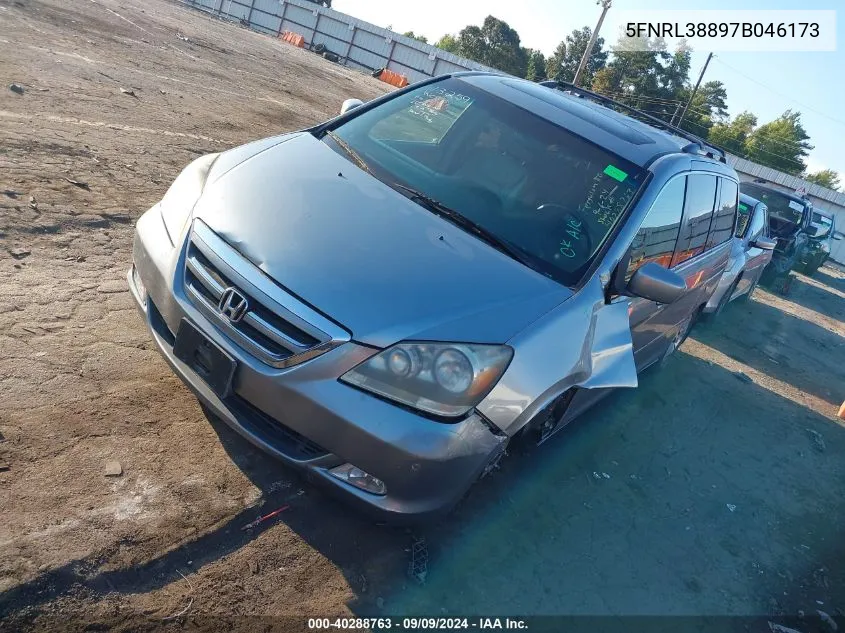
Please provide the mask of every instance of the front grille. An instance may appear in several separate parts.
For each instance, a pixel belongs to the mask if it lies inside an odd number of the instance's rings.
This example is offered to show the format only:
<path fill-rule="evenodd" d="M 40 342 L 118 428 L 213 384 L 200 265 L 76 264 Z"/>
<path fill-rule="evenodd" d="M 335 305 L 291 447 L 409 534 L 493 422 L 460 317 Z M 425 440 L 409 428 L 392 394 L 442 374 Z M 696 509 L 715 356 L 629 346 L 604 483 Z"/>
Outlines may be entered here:
<path fill-rule="evenodd" d="M 236 415 L 240 424 L 250 432 L 272 446 L 277 450 L 290 458 L 300 461 L 310 460 L 327 455 L 329 451 L 276 420 L 237 395 L 231 395 L 226 399 L 226 403 L 231 411 Z"/>
<path fill-rule="evenodd" d="M 264 362 L 275 367 L 286 367 L 297 364 L 321 354 L 350 338 L 346 332 L 287 292 L 205 226 L 198 219 L 194 224 L 185 255 L 184 281 L 187 294 L 195 306 L 238 344 Z M 226 316 L 220 306 L 224 293 L 231 288 L 246 300 L 248 307 L 239 319 L 233 320 Z"/>

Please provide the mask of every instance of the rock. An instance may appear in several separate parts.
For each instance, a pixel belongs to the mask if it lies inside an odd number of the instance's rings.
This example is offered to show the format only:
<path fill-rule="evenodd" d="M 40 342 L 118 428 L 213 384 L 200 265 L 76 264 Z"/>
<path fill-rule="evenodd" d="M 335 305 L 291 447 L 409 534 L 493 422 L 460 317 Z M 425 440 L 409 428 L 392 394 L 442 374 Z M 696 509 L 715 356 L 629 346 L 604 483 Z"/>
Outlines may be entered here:
<path fill-rule="evenodd" d="M 104 471 L 104 475 L 107 477 L 117 477 L 122 475 L 123 471 L 120 462 L 116 461 L 111 461 L 106 463 Z"/>
<path fill-rule="evenodd" d="M 251 573 L 254 575 L 258 574 L 259 570 L 259 566 L 257 562 L 253 560 L 250 560 L 248 564 Z"/>
<path fill-rule="evenodd" d="M 826 626 L 828 630 L 834 633 L 838 632 L 838 626 L 831 616 L 825 612 L 817 609 L 817 612 L 822 621 Z"/>
<path fill-rule="evenodd" d="M 743 372 L 737 371 L 731 373 L 732 375 L 739 380 L 743 382 L 750 383 L 754 382 L 752 378 Z"/>
<path fill-rule="evenodd" d="M 106 294 L 111 294 L 122 293 L 127 291 L 127 284 L 123 281 L 107 281 L 100 285 L 97 290 L 101 293 Z"/>
<path fill-rule="evenodd" d="M 8 463 L 0 461 L 0 472 L 6 471 L 10 470 L 10 466 Z"/>
<path fill-rule="evenodd" d="M 137 97 L 133 90 L 130 89 L 120 88 L 121 93 L 124 94 L 137 98 Z"/>
<path fill-rule="evenodd" d="M 13 92 L 17 93 L 15 94 L 23 95 L 24 91 L 24 89 L 21 85 L 14 83 L 13 83 L 9 85 L 9 89 Z"/>
<path fill-rule="evenodd" d="M 22 259 L 30 255 L 31 251 L 27 249 L 21 248 L 15 248 L 10 251 L 11 256 L 16 259 Z"/>

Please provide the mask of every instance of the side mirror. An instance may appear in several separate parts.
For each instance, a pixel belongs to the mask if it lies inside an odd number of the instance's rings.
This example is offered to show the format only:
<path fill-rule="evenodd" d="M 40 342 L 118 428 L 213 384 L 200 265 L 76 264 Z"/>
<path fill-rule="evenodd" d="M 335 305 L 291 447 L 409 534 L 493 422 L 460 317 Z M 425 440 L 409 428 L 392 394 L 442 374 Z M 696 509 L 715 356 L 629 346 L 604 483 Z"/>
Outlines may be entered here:
<path fill-rule="evenodd" d="M 348 99 L 344 101 L 341 107 L 340 113 L 341 115 L 345 114 L 349 111 L 359 107 L 365 103 L 361 99 Z"/>
<path fill-rule="evenodd" d="M 833 236 L 833 239 L 836 240 L 842 240 L 844 236 L 843 233 L 839 232 L 835 232 Z"/>
<path fill-rule="evenodd" d="M 627 290 L 631 295 L 664 304 L 669 304 L 675 302 L 686 292 L 687 288 L 684 279 L 674 272 L 667 269 L 654 262 L 649 262 L 637 270 L 628 283 Z"/>
<path fill-rule="evenodd" d="M 764 250 L 771 251 L 776 248 L 777 242 L 773 240 L 764 237 L 760 237 L 750 243 L 751 246 Z"/>

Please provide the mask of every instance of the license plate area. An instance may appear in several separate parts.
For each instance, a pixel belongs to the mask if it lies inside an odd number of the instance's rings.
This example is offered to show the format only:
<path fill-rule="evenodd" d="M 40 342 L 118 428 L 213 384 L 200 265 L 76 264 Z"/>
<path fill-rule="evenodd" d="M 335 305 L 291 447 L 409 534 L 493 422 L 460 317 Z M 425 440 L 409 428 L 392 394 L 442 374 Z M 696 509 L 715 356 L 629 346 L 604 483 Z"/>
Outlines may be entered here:
<path fill-rule="evenodd" d="M 220 398 L 225 398 L 230 394 L 232 382 L 237 365 L 236 361 L 218 345 L 209 339 L 195 326 L 189 320 L 183 319 L 180 323 L 177 333 L 173 350 L 176 357 L 197 373 Z"/>

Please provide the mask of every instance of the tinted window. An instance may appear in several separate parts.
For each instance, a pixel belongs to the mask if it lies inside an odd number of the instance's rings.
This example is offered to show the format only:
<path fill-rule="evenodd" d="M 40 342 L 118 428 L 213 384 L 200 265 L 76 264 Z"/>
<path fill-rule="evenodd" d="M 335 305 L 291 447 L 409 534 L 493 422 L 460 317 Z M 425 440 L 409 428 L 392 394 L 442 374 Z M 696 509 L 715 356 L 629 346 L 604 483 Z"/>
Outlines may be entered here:
<path fill-rule="evenodd" d="M 693 174 L 687 177 L 687 190 L 684 208 L 684 218 L 678 243 L 672 265 L 674 266 L 704 252 L 712 217 L 716 195 L 717 180 L 715 176 L 703 174 Z"/>
<path fill-rule="evenodd" d="M 679 232 L 684 201 L 686 178 L 676 178 L 664 187 L 649 211 L 632 243 L 631 250 L 631 257 L 626 276 L 627 281 L 640 266 L 652 261 L 669 268 Z"/>
<path fill-rule="evenodd" d="M 714 214 L 706 246 L 708 249 L 724 242 L 731 238 L 736 223 L 738 194 L 738 184 L 728 179 L 720 179 L 721 183 L 719 198 L 719 203 Z"/>
<path fill-rule="evenodd" d="M 805 202 L 778 191 L 758 186 L 752 183 L 742 183 L 742 192 L 765 203 L 768 207 L 770 220 L 774 220 L 775 228 L 780 228 L 780 225 L 788 224 L 790 229 L 802 224 L 803 216 L 809 209 L 809 205 Z"/>
<path fill-rule="evenodd" d="M 372 175 L 436 214 L 423 198 L 407 191 L 409 187 L 492 233 L 517 260 L 569 287 L 578 283 L 645 181 L 647 172 L 606 149 L 490 93 L 457 78 L 448 78 L 431 85 L 421 86 L 338 124 L 323 141 L 359 166 L 364 165 Z"/>

